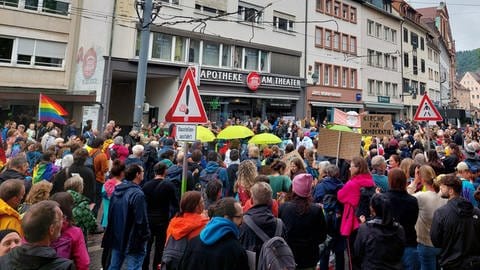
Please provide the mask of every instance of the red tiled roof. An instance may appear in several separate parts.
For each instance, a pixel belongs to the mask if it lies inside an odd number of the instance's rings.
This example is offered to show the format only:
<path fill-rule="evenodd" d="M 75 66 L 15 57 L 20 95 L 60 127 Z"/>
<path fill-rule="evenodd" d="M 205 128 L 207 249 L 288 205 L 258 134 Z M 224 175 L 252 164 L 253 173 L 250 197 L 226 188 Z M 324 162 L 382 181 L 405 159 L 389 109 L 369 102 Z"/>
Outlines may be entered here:
<path fill-rule="evenodd" d="M 419 8 L 416 10 L 420 13 L 421 13 L 424 18 L 435 18 L 436 16 L 437 11 L 437 7 L 429 7 L 425 8 Z"/>

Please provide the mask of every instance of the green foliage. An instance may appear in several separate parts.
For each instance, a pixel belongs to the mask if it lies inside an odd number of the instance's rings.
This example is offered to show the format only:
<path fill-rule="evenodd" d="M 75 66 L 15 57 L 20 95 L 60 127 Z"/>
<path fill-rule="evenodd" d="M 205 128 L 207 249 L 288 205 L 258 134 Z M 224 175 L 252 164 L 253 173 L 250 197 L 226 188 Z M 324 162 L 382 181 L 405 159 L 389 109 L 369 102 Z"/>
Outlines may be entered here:
<path fill-rule="evenodd" d="M 480 67 L 480 49 L 473 49 L 475 50 L 461 51 L 457 52 L 456 55 L 456 64 L 457 78 L 461 78 L 466 72 L 471 71 L 476 72 L 474 71 L 479 71 Z"/>

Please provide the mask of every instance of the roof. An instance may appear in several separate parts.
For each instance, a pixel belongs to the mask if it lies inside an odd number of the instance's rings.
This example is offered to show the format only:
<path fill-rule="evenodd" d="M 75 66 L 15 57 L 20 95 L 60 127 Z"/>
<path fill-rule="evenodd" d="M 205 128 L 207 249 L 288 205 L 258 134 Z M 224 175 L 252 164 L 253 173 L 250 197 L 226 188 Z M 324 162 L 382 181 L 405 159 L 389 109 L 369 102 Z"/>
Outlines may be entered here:
<path fill-rule="evenodd" d="M 480 82 L 480 74 L 476 72 L 474 72 L 468 71 L 470 72 L 466 72 L 468 73 L 478 82 Z"/>
<path fill-rule="evenodd" d="M 437 7 L 428 7 L 424 8 L 418 8 L 417 11 L 422 14 L 423 18 L 435 18 L 437 13 Z"/>

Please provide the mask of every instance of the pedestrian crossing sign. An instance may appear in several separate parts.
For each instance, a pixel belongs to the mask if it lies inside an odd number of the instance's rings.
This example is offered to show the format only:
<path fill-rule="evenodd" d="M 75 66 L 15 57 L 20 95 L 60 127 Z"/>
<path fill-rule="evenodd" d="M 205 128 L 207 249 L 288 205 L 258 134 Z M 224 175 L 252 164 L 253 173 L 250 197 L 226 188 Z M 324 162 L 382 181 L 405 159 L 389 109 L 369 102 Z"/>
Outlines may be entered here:
<path fill-rule="evenodd" d="M 441 115 L 437 109 L 433 104 L 429 97 L 425 94 L 422 99 L 419 105 L 415 114 L 414 119 L 416 121 L 442 121 L 443 119 Z"/>

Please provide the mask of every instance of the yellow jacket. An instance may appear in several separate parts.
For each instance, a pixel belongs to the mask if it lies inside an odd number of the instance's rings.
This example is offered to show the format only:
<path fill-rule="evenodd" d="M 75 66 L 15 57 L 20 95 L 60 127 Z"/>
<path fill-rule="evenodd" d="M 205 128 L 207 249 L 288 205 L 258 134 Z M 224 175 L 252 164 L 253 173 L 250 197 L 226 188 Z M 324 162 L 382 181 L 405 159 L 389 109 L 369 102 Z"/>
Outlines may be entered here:
<path fill-rule="evenodd" d="M 0 200 L 0 230 L 8 229 L 12 229 L 17 231 L 20 235 L 22 237 L 24 236 L 23 231 L 21 225 L 21 221 L 20 214 L 14 209 L 1 199 Z"/>

